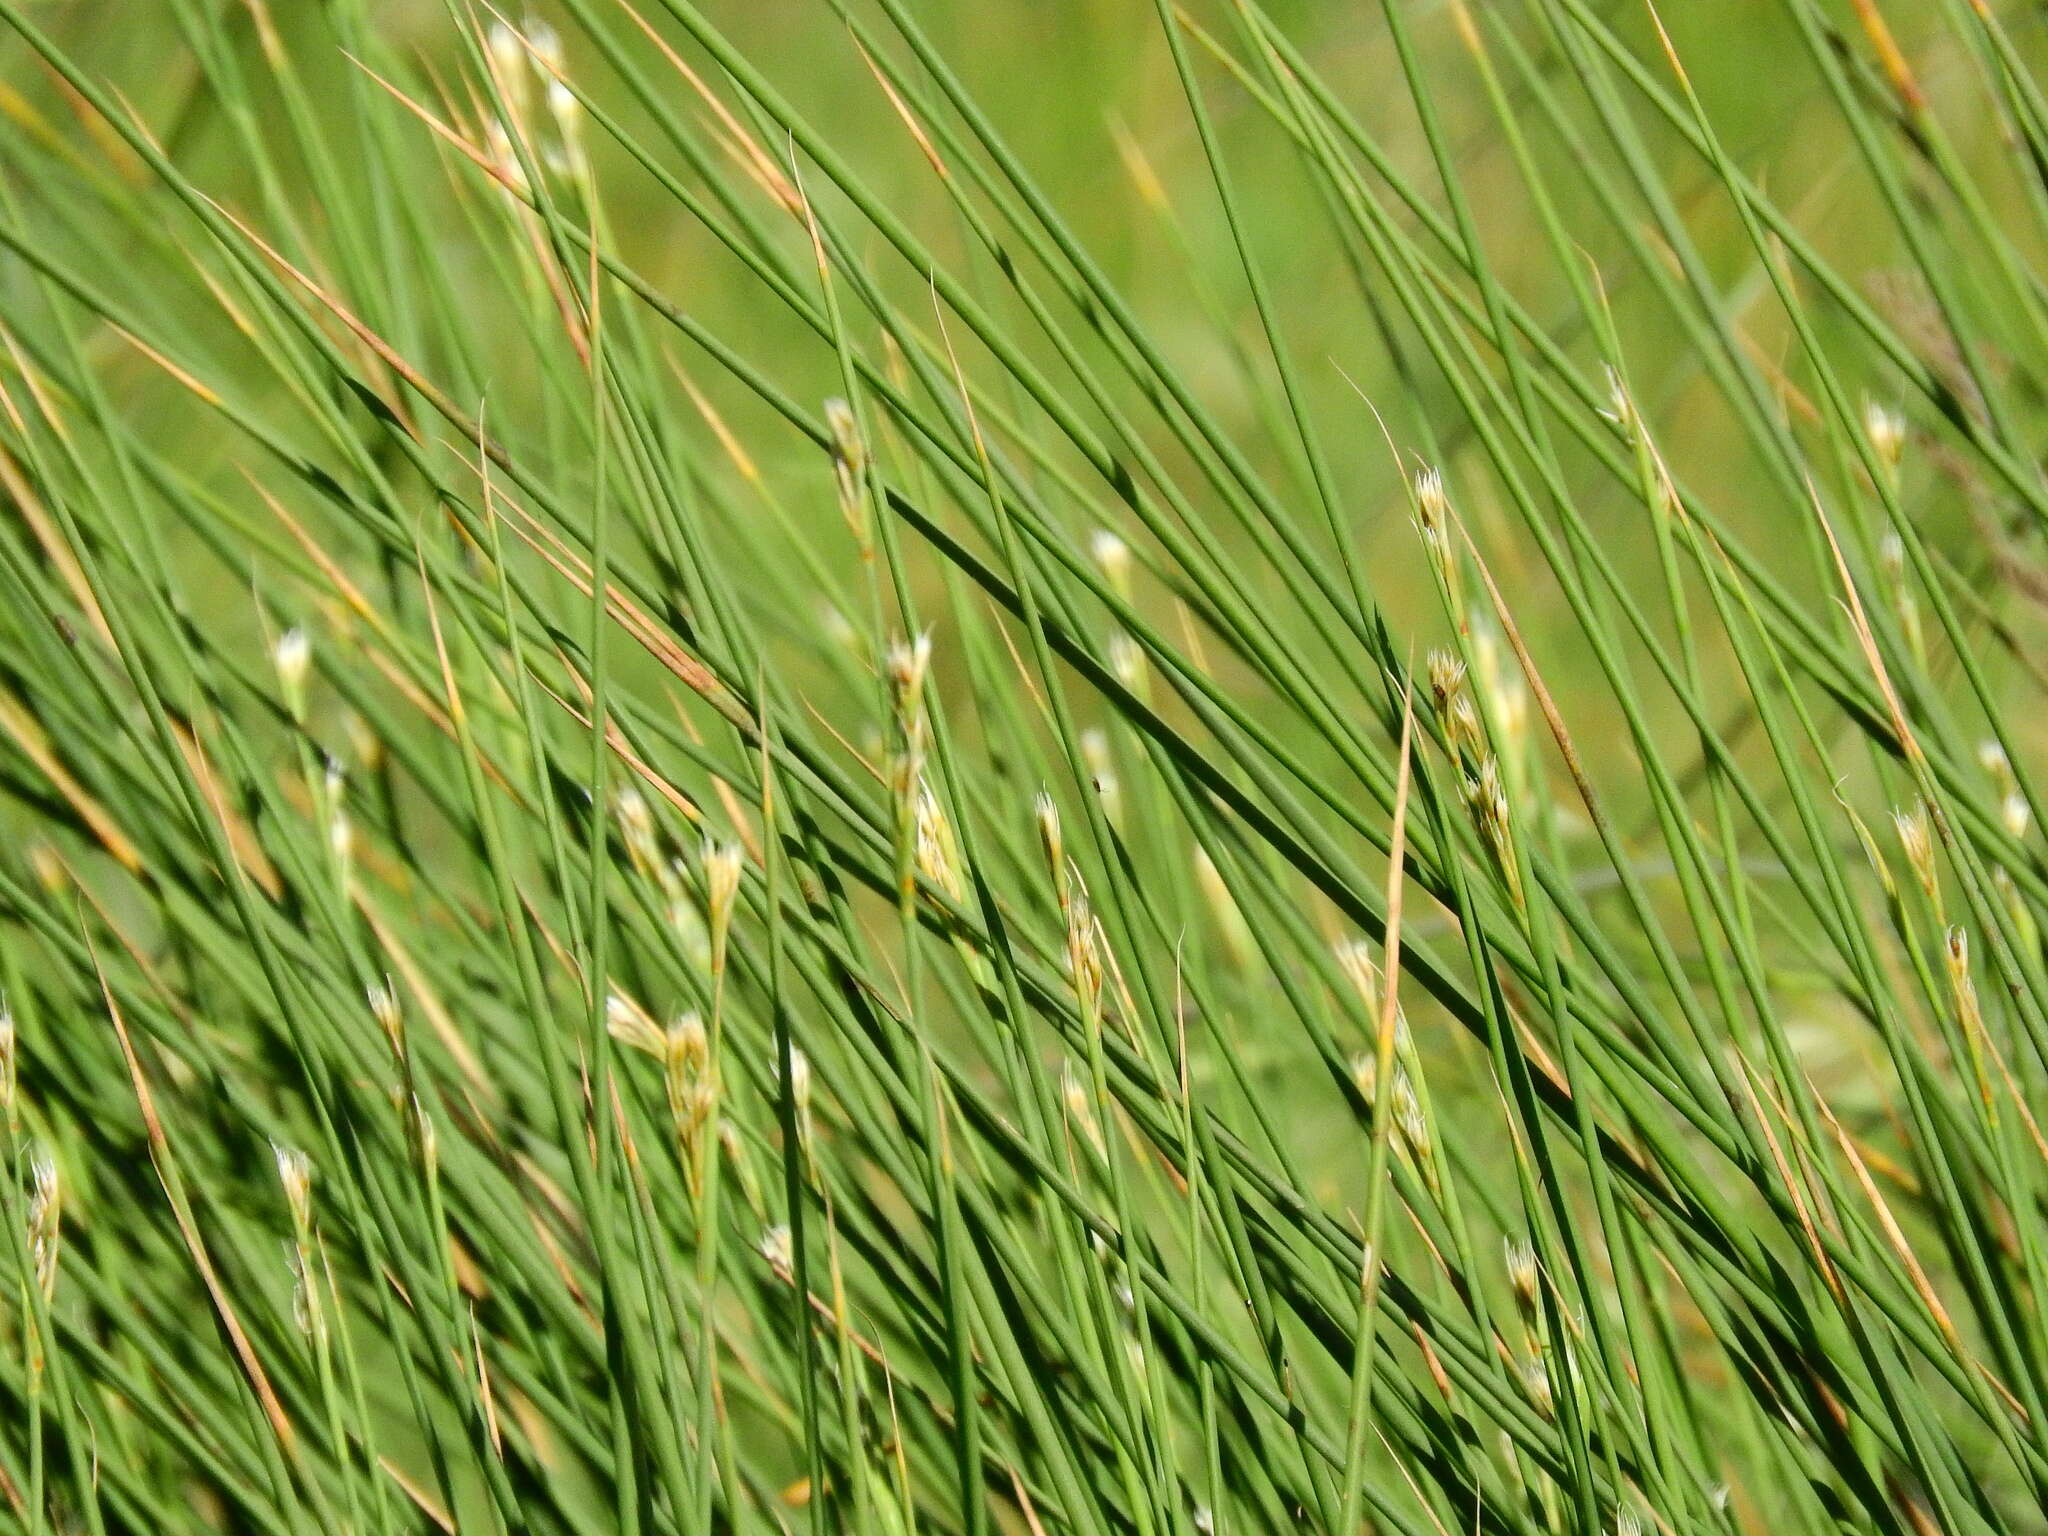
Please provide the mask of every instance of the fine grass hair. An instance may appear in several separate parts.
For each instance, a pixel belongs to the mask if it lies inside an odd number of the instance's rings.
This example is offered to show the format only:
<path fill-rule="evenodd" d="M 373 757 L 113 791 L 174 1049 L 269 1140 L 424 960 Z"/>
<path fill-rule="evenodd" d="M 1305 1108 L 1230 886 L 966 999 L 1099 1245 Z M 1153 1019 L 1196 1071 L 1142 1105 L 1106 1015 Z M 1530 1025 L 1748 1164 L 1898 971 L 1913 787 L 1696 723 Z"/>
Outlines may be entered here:
<path fill-rule="evenodd" d="M 2048 1533 L 2048 857 L 2040 833 L 2048 728 L 2048 33 L 2021 0 L 1390 0 L 1344 7 L 1257 0 L 560 0 L 529 16 L 476 0 L 0 0 L 0 1530 L 35 1534 L 1128 1536 Z"/>

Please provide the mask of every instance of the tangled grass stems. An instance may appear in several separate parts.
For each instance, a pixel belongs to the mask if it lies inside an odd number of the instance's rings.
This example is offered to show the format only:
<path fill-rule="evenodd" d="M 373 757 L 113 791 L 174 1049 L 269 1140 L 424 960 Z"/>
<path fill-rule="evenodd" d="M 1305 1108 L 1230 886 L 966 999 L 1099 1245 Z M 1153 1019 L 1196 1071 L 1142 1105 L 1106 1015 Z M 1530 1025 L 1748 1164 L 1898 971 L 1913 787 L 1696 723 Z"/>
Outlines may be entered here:
<path fill-rule="evenodd" d="M 134 6 L 134 55 L 79 7 L 0 0 L 0 726 L 0 1227 L 0 1525 L 29 1532 L 1076 1532 L 2016 1532 L 2048 1530 L 2048 962 L 2039 797 L 2048 205 L 2038 29 L 2017 4 L 1759 0 L 1744 20 L 1571 0 L 1325 12 L 1243 0 L 1034 8 L 827 0 L 810 31 L 711 0 L 562 0 L 545 18 L 355 1 Z"/>

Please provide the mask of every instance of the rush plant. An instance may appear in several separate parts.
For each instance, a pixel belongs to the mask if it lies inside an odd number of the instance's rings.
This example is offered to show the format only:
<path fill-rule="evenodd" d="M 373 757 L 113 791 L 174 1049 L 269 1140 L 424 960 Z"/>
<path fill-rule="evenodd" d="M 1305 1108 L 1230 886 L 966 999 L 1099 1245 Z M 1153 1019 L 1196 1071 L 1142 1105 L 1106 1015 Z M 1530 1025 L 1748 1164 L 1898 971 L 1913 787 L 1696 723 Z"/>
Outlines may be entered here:
<path fill-rule="evenodd" d="M 0 0 L 0 1527 L 39 1535 L 822 1532 L 1056 1536 L 2048 1532 L 2048 861 L 2039 828 L 2048 721 L 2048 103 L 2041 8 L 2018 0 L 1294 0 L 566 0 L 531 18 L 476 0 Z"/>

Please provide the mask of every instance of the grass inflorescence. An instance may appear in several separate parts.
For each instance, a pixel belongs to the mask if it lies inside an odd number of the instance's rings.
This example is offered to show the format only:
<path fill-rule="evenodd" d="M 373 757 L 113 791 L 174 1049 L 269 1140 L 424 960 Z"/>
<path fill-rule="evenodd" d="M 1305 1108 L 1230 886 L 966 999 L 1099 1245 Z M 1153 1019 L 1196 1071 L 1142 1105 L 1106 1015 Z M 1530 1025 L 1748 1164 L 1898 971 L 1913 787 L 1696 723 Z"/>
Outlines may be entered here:
<path fill-rule="evenodd" d="M 0 2 L 0 1464 L 0 1528 L 36 1533 L 909 1533 L 1998 1533 L 2048 1530 L 2048 863 L 2039 834 L 2048 589 L 2048 109 L 2034 8 L 2002 0 L 1311 4 L 560 1 L 543 20 L 461 2 L 136 0 L 125 7 Z"/>

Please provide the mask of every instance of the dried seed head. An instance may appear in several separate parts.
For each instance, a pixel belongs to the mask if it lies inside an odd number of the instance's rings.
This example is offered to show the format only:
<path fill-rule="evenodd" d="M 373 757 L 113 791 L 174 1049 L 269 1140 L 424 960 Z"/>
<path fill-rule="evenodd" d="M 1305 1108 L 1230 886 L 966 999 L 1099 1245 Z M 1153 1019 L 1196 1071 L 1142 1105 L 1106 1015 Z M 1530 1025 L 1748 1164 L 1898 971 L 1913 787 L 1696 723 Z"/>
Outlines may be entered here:
<path fill-rule="evenodd" d="M 289 710 L 295 718 L 303 714 L 305 703 L 305 688 L 310 669 L 312 644 L 308 634 L 302 627 L 294 626 L 285 630 L 274 643 L 272 654 L 273 665 Z"/>
<path fill-rule="evenodd" d="M 660 1038 L 660 1055 L 664 1069 L 664 1084 L 679 1134 L 687 1144 L 709 1113 L 716 1093 L 709 1069 L 709 1039 L 700 1015 L 693 1010 L 679 1015 Z"/>
<path fill-rule="evenodd" d="M 857 419 L 849 402 L 839 396 L 824 400 L 823 411 L 835 456 L 853 474 L 858 475 L 865 465 L 865 453 Z"/>
<path fill-rule="evenodd" d="M 2031 817 L 2031 806 L 2021 793 L 2015 791 L 2002 797 L 2000 808 L 2001 821 L 2008 834 L 2016 839 L 2024 838 L 2029 828 Z"/>
<path fill-rule="evenodd" d="M 1100 929 L 1078 872 L 1070 873 L 1070 896 L 1067 912 L 1066 956 L 1070 975 L 1085 1019 L 1092 1024 L 1099 1020 L 1104 977 L 1100 943 Z"/>
<path fill-rule="evenodd" d="M 917 791 L 915 809 L 916 858 L 919 872 L 957 902 L 965 899 L 965 884 L 954 833 L 941 803 L 927 785 L 920 784 Z"/>
<path fill-rule="evenodd" d="M 899 713 L 921 708 L 921 701 L 929 669 L 932 650 L 930 635 L 925 631 L 909 641 L 897 640 L 890 645 L 884 655 L 884 668 L 889 678 Z"/>
<path fill-rule="evenodd" d="M 1126 633 L 1119 631 L 1111 635 L 1107 643 L 1107 657 L 1112 675 L 1132 694 L 1142 702 L 1149 700 L 1149 682 L 1146 654 L 1143 648 Z"/>
<path fill-rule="evenodd" d="M 860 650 L 860 635 L 852 622 L 837 605 L 828 601 L 819 606 L 819 622 L 826 639 L 832 644 L 850 653 Z"/>
<path fill-rule="evenodd" d="M 1525 1319 L 1533 1318 L 1537 1307 L 1539 1279 L 1538 1262 L 1533 1245 L 1526 1237 L 1510 1237 L 1504 1240 L 1505 1260 L 1508 1279 L 1518 1307 Z"/>
<path fill-rule="evenodd" d="M 1422 536 L 1426 553 L 1437 573 L 1454 614 L 1460 612 L 1463 606 L 1459 568 L 1449 529 L 1450 505 L 1440 471 L 1432 465 L 1420 471 L 1414 479 L 1413 488 L 1417 525 Z"/>
<path fill-rule="evenodd" d="M 317 1300 L 308 1282 L 304 1253 L 296 1243 L 285 1244 L 285 1262 L 292 1281 L 292 1322 L 301 1334 L 312 1336 L 319 1325 Z"/>
<path fill-rule="evenodd" d="M 779 1280 L 786 1284 L 791 1283 L 793 1278 L 794 1250 L 792 1232 L 787 1224 L 770 1225 L 763 1233 L 757 1246 L 759 1251 Z"/>
<path fill-rule="evenodd" d="M 485 127 L 487 162 L 507 186 L 517 193 L 527 193 L 531 188 L 525 167 L 512 137 L 502 122 L 493 119 Z"/>
<path fill-rule="evenodd" d="M 1547 1362 L 1539 1355 L 1529 1355 L 1520 1360 L 1519 1370 L 1524 1388 L 1536 1410 L 1545 1419 L 1553 1418 L 1555 1411 L 1555 1395 Z"/>
<path fill-rule="evenodd" d="M 565 54 L 559 33 L 545 21 L 529 18 L 524 27 L 526 42 L 546 72 L 552 75 L 561 71 L 565 64 Z"/>
<path fill-rule="evenodd" d="M 621 788 L 615 796 L 615 809 L 621 829 L 621 835 L 636 865 L 646 872 L 656 866 L 656 830 L 652 812 L 644 795 L 634 786 L 628 785 Z"/>
<path fill-rule="evenodd" d="M 1066 875 L 1066 867 L 1061 820 L 1056 803 L 1049 792 L 1040 791 L 1033 798 L 1033 818 L 1042 854 L 1050 870 L 1063 889 Z"/>
<path fill-rule="evenodd" d="M 1520 667 L 1512 663 L 1511 653 L 1498 629 L 1490 621 L 1477 619 L 1470 625 L 1475 670 L 1473 691 L 1483 699 L 1511 762 L 1518 760 L 1526 740 L 1529 696 Z"/>
<path fill-rule="evenodd" d="M 404 1026 L 401 1006 L 389 976 L 379 982 L 371 983 L 365 990 L 366 1001 L 372 1016 L 394 1051 L 402 1049 Z"/>
<path fill-rule="evenodd" d="M 1397 1067 L 1392 1086 L 1392 1106 L 1396 1127 L 1418 1164 L 1428 1164 L 1433 1158 L 1433 1140 L 1428 1122 L 1410 1076 L 1406 1070 Z"/>
<path fill-rule="evenodd" d="M 1434 466 L 1427 466 L 1418 472 L 1414 480 L 1413 489 L 1424 536 L 1434 544 L 1441 544 L 1446 540 L 1445 525 L 1450 509 L 1440 470 Z"/>
<path fill-rule="evenodd" d="M 1089 546 L 1091 557 L 1113 590 L 1121 598 L 1129 601 L 1132 557 L 1129 545 L 1118 535 L 1109 529 L 1097 529 L 1090 535 Z"/>
<path fill-rule="evenodd" d="M 714 844 L 707 842 L 702 855 L 703 874 L 705 886 L 705 911 L 710 934 L 711 962 L 714 973 L 722 970 L 730 926 L 735 912 L 737 895 L 740 887 L 744 854 L 736 842 Z"/>
<path fill-rule="evenodd" d="M 328 819 L 328 842 L 331 854 L 345 873 L 352 863 L 355 839 L 353 825 L 347 813 L 337 808 Z"/>
<path fill-rule="evenodd" d="M 12 1129 L 16 1119 L 16 1096 L 18 1077 L 18 1039 L 16 1025 L 10 1009 L 0 1004 L 0 1119 Z"/>
<path fill-rule="evenodd" d="M 488 56 L 501 80 L 509 84 L 524 68 L 526 55 L 518 33 L 504 21 L 494 21 L 489 28 L 486 39 Z"/>
<path fill-rule="evenodd" d="M 274 1144 L 273 1151 L 276 1168 L 286 1199 L 295 1231 L 303 1237 L 311 1229 L 311 1172 L 310 1163 L 304 1152 Z"/>
<path fill-rule="evenodd" d="M 837 497 L 842 515 L 863 550 L 867 548 L 870 535 L 870 510 L 865 477 L 867 454 L 857 417 L 847 400 L 834 397 L 824 402 L 824 415 L 831 442 L 832 465 Z"/>
<path fill-rule="evenodd" d="M 1087 1081 L 1072 1061 L 1065 1061 L 1061 1068 L 1061 1088 L 1062 1102 L 1068 1118 L 1079 1127 L 1084 1135 L 1099 1153 L 1105 1145 L 1094 1113 L 1093 1098 Z"/>
<path fill-rule="evenodd" d="M 546 156 L 550 170 L 574 181 L 584 180 L 589 166 L 582 138 L 583 103 L 574 91 L 561 79 L 550 79 L 545 90 L 545 102 L 555 130 L 555 141 L 548 146 Z"/>
<path fill-rule="evenodd" d="M 807 1133 L 812 1087 L 812 1070 L 806 1053 L 792 1045 L 790 1052 L 789 1069 L 789 1092 L 800 1130 Z"/>
<path fill-rule="evenodd" d="M 412 1099 L 412 1117 L 419 1144 L 422 1166 L 431 1173 L 437 1173 L 439 1168 L 438 1134 L 434 1121 L 427 1111 L 425 1104 L 415 1095 Z"/>
<path fill-rule="evenodd" d="M 1905 571 L 1905 554 L 1902 537 L 1894 531 L 1887 531 L 1878 540 L 1878 556 L 1887 573 L 1895 580 L 1903 578 Z"/>
<path fill-rule="evenodd" d="M 1901 414 L 1875 401 L 1867 401 L 1864 408 L 1864 428 L 1866 437 L 1879 461 L 1888 470 L 1896 470 L 1902 459 L 1907 424 Z"/>
<path fill-rule="evenodd" d="M 666 915 L 682 952 L 697 967 L 708 970 L 711 958 L 711 948 L 708 930 L 696 903 L 687 893 L 688 866 L 678 858 L 670 860 L 664 884 L 669 893 Z"/>
<path fill-rule="evenodd" d="M 2010 761 L 2002 745 L 1995 740 L 1986 740 L 1980 744 L 1977 754 L 1979 764 L 1988 775 L 1992 777 L 2002 791 L 2009 791 L 2015 786 Z"/>
<path fill-rule="evenodd" d="M 374 770 L 382 762 L 384 754 L 383 743 L 368 722 L 358 712 L 350 711 L 344 715 L 343 726 L 349 748 L 358 766 L 365 770 Z"/>
<path fill-rule="evenodd" d="M 1619 371 L 1609 363 L 1603 369 L 1608 388 L 1609 406 L 1606 415 L 1631 438 L 1638 436 L 1642 429 L 1642 423 L 1631 394 Z"/>
<path fill-rule="evenodd" d="M 1465 798 L 1478 830 L 1491 856 L 1503 871 L 1512 870 L 1512 844 L 1507 800 L 1498 759 L 1488 753 L 1481 761 L 1478 774 L 1465 783 Z"/>
<path fill-rule="evenodd" d="M 1939 896 L 1938 876 L 1931 829 L 1926 804 L 1922 800 L 1909 812 L 1895 812 L 1893 818 L 1899 842 L 1916 879 L 1929 900 L 1938 904 Z"/>
<path fill-rule="evenodd" d="M 1368 1014 L 1377 1014 L 1380 1002 L 1381 974 L 1366 944 L 1362 940 L 1344 939 L 1333 945 L 1333 953 L 1339 967 L 1358 995 Z"/>
<path fill-rule="evenodd" d="M 632 1048 L 659 1059 L 664 1056 L 666 1048 L 664 1035 L 645 1008 L 622 992 L 615 990 L 609 994 L 606 1004 L 606 1018 L 607 1030 L 611 1037 Z"/>
<path fill-rule="evenodd" d="M 46 1304 L 54 1295 L 61 1238 L 62 1189 L 57 1165 L 46 1148 L 37 1145 L 31 1155 L 30 1164 L 33 1187 L 28 1214 L 28 1236 L 36 1283 Z"/>
<path fill-rule="evenodd" d="M 692 1009 L 678 1015 L 663 1033 L 660 1040 L 660 1055 L 668 1070 L 694 1074 L 701 1071 L 708 1058 L 708 1036 L 700 1014 Z"/>
<path fill-rule="evenodd" d="M 1484 728 L 1473 700 L 1468 693 L 1462 693 L 1451 700 L 1445 725 L 1446 733 L 1453 751 L 1461 761 L 1475 760 L 1487 753 Z"/>
<path fill-rule="evenodd" d="M 1440 717 L 1446 716 L 1451 702 L 1463 692 L 1466 681 L 1466 666 L 1463 660 L 1451 652 L 1443 649 L 1432 649 L 1426 657 L 1426 669 L 1435 706 Z"/>

